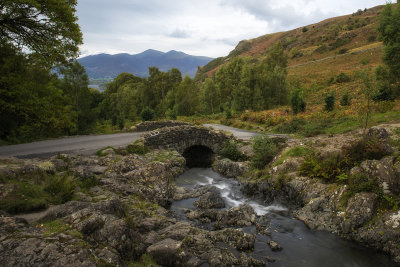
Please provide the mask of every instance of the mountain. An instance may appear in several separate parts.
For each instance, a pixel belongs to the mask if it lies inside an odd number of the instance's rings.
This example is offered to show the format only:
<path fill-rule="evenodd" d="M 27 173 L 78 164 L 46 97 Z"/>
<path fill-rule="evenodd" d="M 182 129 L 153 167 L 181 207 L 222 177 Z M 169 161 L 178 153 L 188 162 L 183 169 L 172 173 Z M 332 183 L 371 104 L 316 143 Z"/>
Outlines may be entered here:
<path fill-rule="evenodd" d="M 105 54 L 91 55 L 78 59 L 79 63 L 84 66 L 90 79 L 113 78 L 123 72 L 127 72 L 142 77 L 146 77 L 148 74 L 148 67 L 154 66 L 158 67 L 161 71 L 167 71 L 174 67 L 179 69 L 183 75 L 187 74 L 193 77 L 196 73 L 198 66 L 203 66 L 212 60 L 213 58 L 189 55 L 182 52 L 172 50 L 166 53 L 150 49 L 141 53 L 133 55 L 125 53 L 113 55 Z"/>

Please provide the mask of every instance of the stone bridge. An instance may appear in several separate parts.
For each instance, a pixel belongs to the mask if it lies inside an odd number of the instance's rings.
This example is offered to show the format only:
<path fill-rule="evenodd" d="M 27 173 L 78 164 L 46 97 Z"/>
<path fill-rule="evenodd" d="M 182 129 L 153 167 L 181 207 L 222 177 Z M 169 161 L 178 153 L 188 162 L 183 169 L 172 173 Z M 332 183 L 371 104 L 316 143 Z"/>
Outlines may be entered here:
<path fill-rule="evenodd" d="M 190 167 L 205 167 L 211 165 L 213 159 L 213 155 L 219 153 L 225 143 L 226 142 L 233 138 L 228 136 L 223 132 L 210 129 L 205 127 L 190 125 L 182 125 L 184 126 L 167 127 L 152 131 L 143 135 L 144 140 L 144 144 L 151 148 L 167 149 L 171 149 L 175 150 L 181 154 L 186 158 L 187 164 Z"/>

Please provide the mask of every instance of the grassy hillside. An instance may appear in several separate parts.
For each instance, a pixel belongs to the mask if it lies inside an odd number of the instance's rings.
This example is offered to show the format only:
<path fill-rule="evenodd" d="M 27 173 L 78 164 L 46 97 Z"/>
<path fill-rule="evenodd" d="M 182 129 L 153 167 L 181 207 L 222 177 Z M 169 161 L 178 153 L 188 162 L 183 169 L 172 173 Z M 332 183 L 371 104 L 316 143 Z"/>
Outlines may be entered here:
<path fill-rule="evenodd" d="M 336 17 L 289 31 L 265 35 L 254 39 L 241 41 L 228 56 L 215 59 L 198 71 L 196 78 L 201 80 L 212 75 L 222 66 L 235 57 L 250 57 L 252 62 L 259 62 L 264 58 L 273 44 L 280 41 L 289 57 L 288 66 L 288 78 L 291 88 L 301 88 L 304 94 L 304 98 L 307 103 L 307 109 L 305 113 L 293 117 L 289 106 L 261 112 L 246 112 L 234 115 L 232 119 L 222 121 L 238 127 L 251 127 L 255 124 L 260 129 L 278 132 L 291 132 L 312 135 L 318 133 L 335 133 L 350 130 L 359 127 L 366 111 L 366 101 L 362 92 L 364 85 L 357 75 L 360 70 L 371 71 L 382 62 L 382 44 L 377 37 L 378 16 L 384 6 L 378 6 L 344 16 Z M 373 103 L 372 107 L 373 113 L 371 125 L 387 121 L 400 120 L 400 102 L 387 102 Z M 335 94 L 335 108 L 333 112 L 324 112 L 324 97 L 328 94 Z M 351 102 L 350 106 L 340 106 L 340 100 L 345 93 L 350 96 Z M 293 118 L 300 120 L 299 125 L 291 125 Z"/>

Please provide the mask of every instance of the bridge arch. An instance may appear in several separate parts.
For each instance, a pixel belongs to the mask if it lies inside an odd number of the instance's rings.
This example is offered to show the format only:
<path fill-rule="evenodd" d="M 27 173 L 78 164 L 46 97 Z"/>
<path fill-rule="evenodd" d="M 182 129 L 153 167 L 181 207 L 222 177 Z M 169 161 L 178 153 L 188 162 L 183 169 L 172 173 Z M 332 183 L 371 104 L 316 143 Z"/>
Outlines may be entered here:
<path fill-rule="evenodd" d="M 192 156 L 203 152 L 209 156 L 211 151 L 214 154 L 218 154 L 223 147 L 224 143 L 233 138 L 220 131 L 216 131 L 209 128 L 198 126 L 186 125 L 184 126 L 166 127 L 144 134 L 144 144 L 154 149 L 171 149 L 175 150 L 185 157 L 186 155 L 188 160 L 196 159 Z"/>

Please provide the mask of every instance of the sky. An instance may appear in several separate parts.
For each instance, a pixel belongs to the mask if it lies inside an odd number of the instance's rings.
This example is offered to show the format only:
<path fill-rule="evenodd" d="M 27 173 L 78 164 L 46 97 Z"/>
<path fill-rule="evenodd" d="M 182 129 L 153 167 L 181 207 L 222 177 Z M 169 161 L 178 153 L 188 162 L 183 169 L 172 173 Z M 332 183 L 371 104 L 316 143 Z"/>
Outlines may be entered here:
<path fill-rule="evenodd" d="M 254 38 L 266 34 L 289 30 L 315 23 L 331 17 L 350 14 L 358 10 L 384 4 L 386 0 L 255 0 L 78 0 L 77 13 L 84 40 L 84 44 L 80 47 L 82 56 L 104 53 L 112 54 L 123 53 L 136 54 L 151 49 L 167 52 L 171 50 L 181 51 L 191 55 L 215 57 L 226 56 L 242 40 Z"/>

